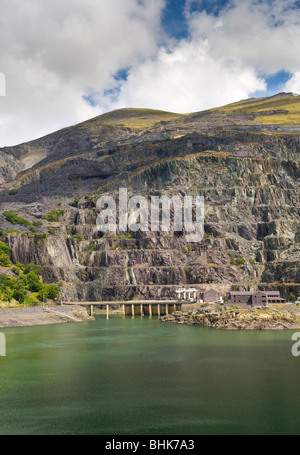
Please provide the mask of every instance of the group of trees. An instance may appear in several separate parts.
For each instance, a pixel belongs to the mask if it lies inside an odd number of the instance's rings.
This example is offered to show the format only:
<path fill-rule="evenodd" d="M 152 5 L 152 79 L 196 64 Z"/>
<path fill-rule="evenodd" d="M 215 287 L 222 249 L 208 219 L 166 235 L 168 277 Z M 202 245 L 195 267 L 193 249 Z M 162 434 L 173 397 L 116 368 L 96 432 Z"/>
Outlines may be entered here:
<path fill-rule="evenodd" d="M 0 266 L 5 267 L 10 267 L 12 264 L 10 257 L 11 255 L 11 248 L 2 242 L 0 242 Z"/>
<path fill-rule="evenodd" d="M 11 256 L 11 248 L 0 241 L 0 266 L 5 267 L 9 267 L 16 276 L 15 278 L 5 274 L 0 275 L 0 300 L 9 302 L 13 299 L 21 303 L 33 304 L 50 299 L 58 298 L 60 289 L 58 285 L 43 283 L 41 279 L 42 269 L 35 264 L 28 264 L 26 265 L 19 263 L 12 265 Z"/>

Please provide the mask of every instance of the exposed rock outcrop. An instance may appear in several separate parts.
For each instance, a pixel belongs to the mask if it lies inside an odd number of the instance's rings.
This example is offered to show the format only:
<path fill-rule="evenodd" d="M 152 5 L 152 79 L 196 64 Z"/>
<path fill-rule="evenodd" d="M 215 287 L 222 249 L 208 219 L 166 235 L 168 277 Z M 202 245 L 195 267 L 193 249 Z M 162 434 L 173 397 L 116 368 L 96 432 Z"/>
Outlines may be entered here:
<path fill-rule="evenodd" d="M 235 330 L 271 330 L 296 329 L 300 329 L 300 309 L 291 305 L 278 309 L 275 306 L 271 308 L 257 308 L 245 309 L 222 306 L 208 305 L 196 308 L 185 308 L 183 311 L 160 317 L 161 322 L 167 322 L 191 325 L 198 325 L 204 327 L 210 327 L 218 329 Z"/>
<path fill-rule="evenodd" d="M 300 207 L 300 140 L 296 125 L 266 125 L 257 121 L 258 115 L 271 120 L 286 115 L 286 109 L 272 109 L 273 98 L 264 104 L 264 111 L 234 110 L 217 110 L 187 115 L 179 115 L 154 111 L 126 110 L 116 111 L 55 133 L 29 143 L 0 150 L 0 168 L 1 182 L 11 182 L 0 187 L 0 228 L 3 232 L 2 240 L 11 246 L 13 260 L 24 263 L 35 262 L 43 267 L 43 279 L 50 282 L 63 280 L 62 295 L 64 299 L 81 300 L 122 299 L 170 297 L 178 285 L 191 285 L 200 289 L 210 287 L 224 293 L 232 288 L 241 290 L 268 289 L 280 289 L 282 297 L 288 298 L 290 293 L 299 295 L 300 233 L 299 223 Z M 128 197 L 139 194 L 149 199 L 152 195 L 205 196 L 205 238 L 197 244 L 186 243 L 185 233 L 164 232 L 103 234 L 97 231 L 96 222 L 97 215 L 96 200 L 101 195 L 112 195 L 117 202 L 119 188 L 128 188 Z M 13 210 L 31 221 L 43 221 L 43 226 L 37 228 L 37 234 L 44 234 L 46 238 L 27 232 L 27 227 L 11 225 L 2 214 L 6 210 Z M 57 221 L 47 221 L 42 218 L 49 210 L 63 210 Z M 24 163 L 29 156 L 33 166 L 24 170 Z M 8 195 L 11 187 L 19 189 L 16 195 Z M 289 99 L 289 95 L 280 95 L 281 106 L 284 98 Z"/>

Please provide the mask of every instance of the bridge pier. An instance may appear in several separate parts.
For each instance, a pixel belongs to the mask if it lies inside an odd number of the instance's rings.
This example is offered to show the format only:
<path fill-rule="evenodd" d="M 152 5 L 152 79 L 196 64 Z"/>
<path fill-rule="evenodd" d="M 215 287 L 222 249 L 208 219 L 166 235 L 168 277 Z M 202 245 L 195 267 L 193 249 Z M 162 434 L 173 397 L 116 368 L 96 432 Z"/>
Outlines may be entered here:
<path fill-rule="evenodd" d="M 121 310 L 123 317 L 130 316 L 133 318 L 137 315 L 144 316 L 149 316 L 151 319 L 154 315 L 159 317 L 163 315 L 167 315 L 177 311 L 181 309 L 181 307 L 184 302 L 166 301 L 161 300 L 146 301 L 140 300 L 142 301 L 117 301 L 113 302 L 107 301 L 98 302 L 94 301 L 88 302 L 62 302 L 62 304 L 67 305 L 81 305 L 87 307 L 91 316 L 94 316 L 95 312 L 95 307 L 100 306 L 104 310 L 106 309 L 106 315 L 109 320 L 109 307 L 113 305 L 118 305 Z"/>

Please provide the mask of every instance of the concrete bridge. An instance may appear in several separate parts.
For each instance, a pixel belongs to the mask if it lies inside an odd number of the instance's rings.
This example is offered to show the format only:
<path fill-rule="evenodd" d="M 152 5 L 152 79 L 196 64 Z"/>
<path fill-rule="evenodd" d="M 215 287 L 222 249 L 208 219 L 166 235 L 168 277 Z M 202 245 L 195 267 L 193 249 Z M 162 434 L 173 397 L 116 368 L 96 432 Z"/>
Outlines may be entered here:
<path fill-rule="evenodd" d="M 129 315 L 133 317 L 136 315 L 144 316 L 143 315 L 151 317 L 154 315 L 160 316 L 174 313 L 176 311 L 181 311 L 182 304 L 187 302 L 175 300 L 162 300 L 158 301 L 154 300 L 151 301 L 147 300 L 136 300 L 132 301 L 102 301 L 76 302 L 72 302 L 62 301 L 61 304 L 64 305 L 73 305 L 86 306 L 90 307 L 90 313 L 92 317 L 94 314 L 94 307 L 106 307 L 107 317 L 109 316 L 109 308 L 113 306 L 121 306 L 123 311 L 123 316 Z"/>

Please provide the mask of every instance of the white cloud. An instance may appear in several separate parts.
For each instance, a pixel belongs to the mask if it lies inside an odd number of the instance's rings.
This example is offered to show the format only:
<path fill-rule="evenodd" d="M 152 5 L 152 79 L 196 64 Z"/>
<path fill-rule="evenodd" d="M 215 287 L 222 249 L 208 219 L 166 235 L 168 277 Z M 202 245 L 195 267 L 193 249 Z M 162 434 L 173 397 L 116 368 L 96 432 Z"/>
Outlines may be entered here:
<path fill-rule="evenodd" d="M 214 59 L 209 52 L 209 47 L 207 42 L 198 43 L 181 41 L 171 52 L 161 48 L 155 61 L 149 60 L 138 67 L 133 69 L 127 81 L 123 86 L 117 101 L 113 106 L 114 108 L 127 106 L 155 108 L 177 112 L 192 112 L 243 99 L 253 92 L 265 89 L 265 82 L 258 77 L 253 69 L 236 60 L 226 59 Z"/>
<path fill-rule="evenodd" d="M 89 118 L 103 111 L 101 107 L 94 109 L 81 98 L 90 88 L 103 89 L 113 81 L 113 74 L 123 67 L 128 67 L 154 55 L 157 49 L 157 42 L 161 35 L 160 18 L 165 0 L 113 0 L 87 0 L 83 2 L 78 0 L 27 0 L 26 4 L 20 0 L 0 0 L 0 70 L 6 75 L 7 87 L 6 97 L 0 99 L 0 145 L 13 144 L 42 135 L 64 126 Z"/>
<path fill-rule="evenodd" d="M 233 0 L 216 15 L 205 12 L 190 12 L 191 0 L 187 0 L 185 13 L 189 26 L 189 38 L 172 45 L 168 49 L 160 48 L 155 59 L 150 59 L 132 68 L 127 82 L 122 84 L 117 100 L 111 103 L 111 107 L 137 106 L 152 107 L 180 112 L 190 112 L 224 104 L 246 98 L 258 91 L 266 90 L 266 83 L 259 74 L 271 75 L 284 69 L 290 72 L 294 72 L 300 69 L 300 8 L 295 8 L 297 1 L 287 0 Z M 105 101 L 100 98 L 100 103 Z"/>
<path fill-rule="evenodd" d="M 187 14 L 190 25 L 191 34 L 193 41 L 208 39 L 210 44 L 210 54 L 215 58 L 221 58 L 225 55 L 243 61 L 246 65 L 250 65 L 260 71 L 269 74 L 285 69 L 292 72 L 299 70 L 300 66 L 300 8 L 294 8 L 297 2 L 289 0 L 231 0 L 230 4 L 220 13 L 219 17 L 208 15 L 204 12 Z"/>
<path fill-rule="evenodd" d="M 300 72 L 296 72 L 287 82 L 285 85 L 284 90 L 284 91 L 289 92 L 291 92 L 295 94 L 300 94 Z"/>
<path fill-rule="evenodd" d="M 190 0 L 186 4 L 186 17 L 189 29 L 189 37 L 181 40 L 170 40 L 165 37 L 161 28 L 161 16 L 166 0 L 36 0 L 0 0 L 0 69 L 5 75 L 7 97 L 0 97 L 0 146 L 13 144 L 32 139 L 60 128 L 92 117 L 110 109 L 129 106 L 157 108 L 179 112 L 191 112 L 246 98 L 255 92 L 267 88 L 260 74 L 272 74 L 283 69 L 294 74 L 286 87 L 295 87 L 290 91 L 299 91 L 300 57 L 300 9 L 293 0 L 233 0 L 216 16 L 201 12 L 189 12 Z M 112 76 L 122 68 L 129 68 L 128 81 L 117 81 Z M 81 97 L 92 94 L 99 103 L 95 108 L 91 106 Z"/>

